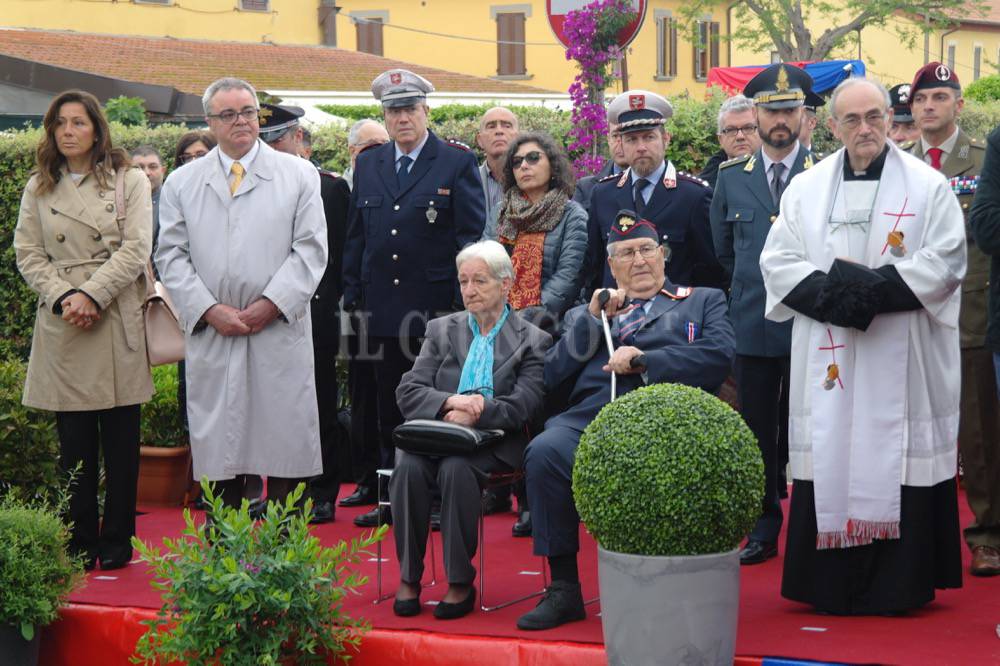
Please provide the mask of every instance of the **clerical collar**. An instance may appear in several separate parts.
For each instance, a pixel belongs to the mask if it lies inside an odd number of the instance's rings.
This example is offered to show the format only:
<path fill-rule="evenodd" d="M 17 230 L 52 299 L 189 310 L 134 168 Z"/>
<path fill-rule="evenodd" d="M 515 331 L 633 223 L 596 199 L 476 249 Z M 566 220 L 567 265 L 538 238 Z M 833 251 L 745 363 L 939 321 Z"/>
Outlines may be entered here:
<path fill-rule="evenodd" d="M 886 157 L 889 151 L 889 147 L 887 143 L 879 156 L 875 158 L 865 171 L 857 172 L 852 169 L 849 156 L 845 150 L 844 161 L 844 181 L 859 180 L 879 180 L 883 169 Z"/>

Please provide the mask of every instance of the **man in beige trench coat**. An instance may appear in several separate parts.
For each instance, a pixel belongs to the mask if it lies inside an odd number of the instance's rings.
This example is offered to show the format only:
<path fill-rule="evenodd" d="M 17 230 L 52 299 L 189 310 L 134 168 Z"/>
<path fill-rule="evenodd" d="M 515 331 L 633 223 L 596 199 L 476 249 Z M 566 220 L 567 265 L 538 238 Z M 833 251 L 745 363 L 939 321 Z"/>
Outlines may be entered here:
<path fill-rule="evenodd" d="M 269 499 L 282 500 L 297 482 L 322 472 L 309 303 L 327 266 L 327 238 L 318 171 L 307 161 L 275 151 L 259 140 L 258 105 L 255 89 L 243 80 L 226 78 L 210 84 L 203 99 L 207 120 L 220 144 L 207 155 L 178 169 L 167 179 L 160 201 L 160 232 L 156 261 L 162 278 L 180 312 L 185 333 L 188 410 L 195 477 L 216 481 L 228 506 L 241 501 L 244 474 L 267 475 Z"/>

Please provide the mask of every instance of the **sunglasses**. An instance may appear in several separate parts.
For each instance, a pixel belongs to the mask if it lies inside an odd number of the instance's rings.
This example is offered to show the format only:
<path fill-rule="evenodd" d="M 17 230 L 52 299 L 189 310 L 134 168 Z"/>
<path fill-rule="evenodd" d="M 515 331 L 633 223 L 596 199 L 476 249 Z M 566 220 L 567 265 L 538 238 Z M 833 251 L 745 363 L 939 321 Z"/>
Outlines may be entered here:
<path fill-rule="evenodd" d="M 531 165 L 535 165 L 540 161 L 542 154 L 540 151 L 531 151 L 522 156 L 516 154 L 512 159 L 512 166 L 515 170 L 519 168 L 524 161 Z"/>

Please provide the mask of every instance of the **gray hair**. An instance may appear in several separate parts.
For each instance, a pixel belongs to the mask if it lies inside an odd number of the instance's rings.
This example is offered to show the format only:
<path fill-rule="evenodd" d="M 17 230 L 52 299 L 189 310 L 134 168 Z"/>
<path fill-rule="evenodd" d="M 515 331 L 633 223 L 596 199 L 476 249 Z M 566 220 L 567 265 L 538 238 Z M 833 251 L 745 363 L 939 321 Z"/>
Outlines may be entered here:
<path fill-rule="evenodd" d="M 877 80 L 860 77 L 849 77 L 838 84 L 834 90 L 829 103 L 831 117 L 837 119 L 837 102 L 840 95 L 843 91 L 854 86 L 863 84 L 868 85 L 880 92 L 884 100 L 886 112 L 891 108 L 891 99 L 889 93 L 883 84 Z"/>
<path fill-rule="evenodd" d="M 493 277 L 498 280 L 506 278 L 514 279 L 514 270 L 512 262 L 507 252 L 501 244 L 493 240 L 482 240 L 468 245 L 456 255 L 456 267 L 459 271 L 463 263 L 473 259 L 480 259 L 484 261 Z"/>
<path fill-rule="evenodd" d="M 717 118 L 718 130 L 720 133 L 724 127 L 724 118 L 726 114 L 750 111 L 754 108 L 754 102 L 740 93 L 726 99 L 720 107 Z"/>
<path fill-rule="evenodd" d="M 358 142 L 360 131 L 366 124 L 372 123 L 381 126 L 381 125 L 378 121 L 371 119 L 362 119 L 355 122 L 350 128 L 348 132 L 348 146 L 354 146 L 358 145 Z"/>
<path fill-rule="evenodd" d="M 233 77 L 225 77 L 217 80 L 210 84 L 203 95 L 202 100 L 204 112 L 206 116 L 211 113 L 210 104 L 212 99 L 217 93 L 228 90 L 239 89 L 248 91 L 254 99 L 254 105 L 259 108 L 257 93 L 253 86 L 244 80 Z"/>

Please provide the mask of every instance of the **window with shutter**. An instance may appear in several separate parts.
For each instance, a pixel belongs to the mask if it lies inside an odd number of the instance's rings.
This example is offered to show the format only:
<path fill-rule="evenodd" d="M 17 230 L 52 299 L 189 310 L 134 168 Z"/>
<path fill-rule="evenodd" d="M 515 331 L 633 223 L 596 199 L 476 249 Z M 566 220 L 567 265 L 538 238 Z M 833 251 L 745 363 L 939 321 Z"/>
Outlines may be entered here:
<path fill-rule="evenodd" d="M 381 18 L 373 17 L 356 19 L 357 39 L 357 50 L 361 52 L 367 53 L 379 56 L 383 56 L 383 23 Z"/>
<path fill-rule="evenodd" d="M 703 81 L 707 79 L 710 68 L 719 66 L 720 51 L 719 46 L 719 23 L 707 20 L 697 21 L 698 42 L 694 47 L 694 75 L 696 80 Z"/>
<path fill-rule="evenodd" d="M 973 62 L 973 79 L 974 81 L 979 79 L 981 75 L 982 46 L 978 45 L 974 45 Z"/>
<path fill-rule="evenodd" d="M 526 75 L 526 63 L 525 30 L 526 17 L 524 13 L 505 13 L 496 14 L 497 30 L 497 75 L 502 76 L 521 76 Z"/>
<path fill-rule="evenodd" d="M 269 11 L 269 0 L 240 0 L 239 5 L 239 10 L 250 11 Z"/>
<path fill-rule="evenodd" d="M 657 18 L 657 36 L 658 40 L 657 59 L 657 76 L 661 78 L 671 78 L 676 76 L 676 62 L 677 58 L 676 43 L 677 29 L 675 20 L 667 15 Z"/>

